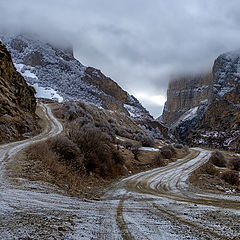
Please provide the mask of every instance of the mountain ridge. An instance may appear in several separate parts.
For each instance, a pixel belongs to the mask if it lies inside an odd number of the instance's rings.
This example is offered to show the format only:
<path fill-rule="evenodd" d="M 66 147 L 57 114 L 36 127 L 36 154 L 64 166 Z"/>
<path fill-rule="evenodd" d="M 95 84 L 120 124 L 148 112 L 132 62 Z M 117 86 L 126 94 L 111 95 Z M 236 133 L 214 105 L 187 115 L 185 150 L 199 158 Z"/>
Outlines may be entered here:
<path fill-rule="evenodd" d="M 170 133 L 174 135 L 177 139 L 190 145 L 196 145 L 221 148 L 234 151 L 240 151 L 240 51 L 233 51 L 219 55 L 214 62 L 207 87 L 200 81 L 197 82 L 193 80 L 197 77 L 195 76 L 182 80 L 181 78 L 176 81 L 169 84 L 168 94 L 168 98 L 162 117 L 163 122 L 170 127 Z M 172 120 L 171 116 L 175 116 L 175 120 Z M 192 88 L 188 87 L 191 82 Z M 199 92 L 199 88 L 204 90 Z M 176 94 L 178 90 L 181 94 Z M 178 97 L 174 98 L 174 93 Z M 176 112 L 181 114 L 176 116 Z M 179 104 L 183 101 L 183 105 Z"/>
<path fill-rule="evenodd" d="M 139 102 L 136 98 L 130 95 L 125 91 L 115 82 L 111 78 L 107 77 L 99 70 L 92 67 L 87 67 L 80 63 L 74 56 L 72 48 L 68 44 L 65 48 L 62 44 L 62 48 L 56 47 L 46 41 L 45 41 L 31 37 L 33 36 L 1 34 L 0 38 L 5 43 L 11 52 L 15 64 L 18 69 L 24 76 L 29 84 L 35 87 L 36 91 L 44 91 L 44 89 L 52 91 L 49 95 L 51 95 L 59 100 L 79 100 L 95 104 L 95 105 L 109 109 L 114 106 L 114 110 L 120 111 L 134 118 L 142 120 L 143 119 L 154 120 L 150 114 Z"/>

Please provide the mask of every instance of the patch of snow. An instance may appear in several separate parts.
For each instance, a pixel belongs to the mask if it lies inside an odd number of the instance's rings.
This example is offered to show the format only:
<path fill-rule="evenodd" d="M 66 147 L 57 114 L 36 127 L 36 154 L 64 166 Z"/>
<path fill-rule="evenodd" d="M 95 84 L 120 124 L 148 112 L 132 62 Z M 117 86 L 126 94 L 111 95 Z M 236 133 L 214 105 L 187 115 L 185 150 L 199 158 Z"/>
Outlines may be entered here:
<path fill-rule="evenodd" d="M 32 86 L 35 88 L 36 92 L 36 97 L 39 98 L 46 98 L 56 100 L 59 102 L 63 102 L 63 97 L 62 97 L 53 89 L 49 87 L 46 88 L 38 86 L 38 84 L 36 83 Z"/>
<path fill-rule="evenodd" d="M 33 78 L 38 79 L 38 78 L 35 74 L 30 71 L 35 68 L 31 67 L 30 67 L 23 64 L 20 64 L 14 63 L 14 65 L 19 73 L 24 77 Z"/>
<path fill-rule="evenodd" d="M 198 107 L 199 106 L 195 107 L 191 109 L 190 109 L 185 113 L 181 116 L 180 120 L 184 121 L 193 119 L 196 115 L 198 108 Z"/>
<path fill-rule="evenodd" d="M 116 139 L 121 141 L 125 141 L 125 140 L 117 136 L 116 135 Z"/>
<path fill-rule="evenodd" d="M 155 152 L 159 151 L 159 149 L 148 147 L 140 147 L 139 150 L 146 151 L 157 151 Z"/>
<path fill-rule="evenodd" d="M 124 106 L 127 110 L 129 113 L 131 117 L 136 117 L 136 111 L 134 107 L 130 105 L 126 104 L 124 104 Z"/>

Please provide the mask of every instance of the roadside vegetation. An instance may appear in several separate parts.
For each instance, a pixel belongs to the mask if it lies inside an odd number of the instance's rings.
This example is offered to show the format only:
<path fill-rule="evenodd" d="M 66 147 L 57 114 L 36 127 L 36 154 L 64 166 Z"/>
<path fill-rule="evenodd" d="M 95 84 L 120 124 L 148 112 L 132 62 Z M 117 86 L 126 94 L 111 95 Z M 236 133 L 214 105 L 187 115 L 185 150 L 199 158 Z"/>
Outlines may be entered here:
<path fill-rule="evenodd" d="M 39 168 L 40 164 L 46 173 L 40 180 L 50 181 L 73 194 L 79 194 L 93 191 L 123 176 L 157 167 L 164 166 L 171 162 L 188 154 L 189 149 L 180 144 L 171 144 L 165 145 L 164 140 L 158 130 L 150 130 L 135 123 L 129 118 L 112 111 L 100 110 L 94 106 L 89 105 L 81 102 L 67 102 L 63 104 L 55 104 L 54 113 L 61 121 L 64 127 L 64 132 L 60 135 L 43 142 L 31 146 L 26 150 L 28 162 L 33 162 Z"/>
<path fill-rule="evenodd" d="M 216 190 L 230 193 L 231 192 L 240 192 L 240 172 L 239 174 L 240 168 L 240 157 L 236 155 L 224 154 L 216 149 L 211 155 L 209 161 L 204 164 L 199 168 L 193 172 L 190 178 L 190 182 L 195 185 L 201 188 L 210 190 L 214 191 Z"/>

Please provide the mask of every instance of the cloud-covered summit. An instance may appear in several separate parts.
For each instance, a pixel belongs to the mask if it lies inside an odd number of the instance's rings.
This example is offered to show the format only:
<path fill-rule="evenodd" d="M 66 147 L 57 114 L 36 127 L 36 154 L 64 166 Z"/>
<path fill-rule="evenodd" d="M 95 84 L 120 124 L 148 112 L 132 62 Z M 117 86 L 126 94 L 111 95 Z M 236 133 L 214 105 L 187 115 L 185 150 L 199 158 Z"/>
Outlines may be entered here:
<path fill-rule="evenodd" d="M 25 0 L 1 0 L 0 5 L 1 12 L 0 17 L 0 28 L 10 30 L 15 32 L 34 31 L 53 39 L 57 41 L 63 38 L 73 43 L 75 56 L 86 65 L 91 65 L 98 68 L 118 82 L 121 86 L 132 94 L 138 96 L 143 103 L 155 116 L 160 115 L 166 89 L 171 75 L 186 72 L 198 72 L 210 69 L 214 60 L 220 53 L 240 48 L 239 17 L 240 2 L 236 0 L 227 1 L 215 0 L 210 1 L 204 0 L 179 0 L 155 0 L 151 1 L 135 0 L 128 1 L 96 0 L 87 1 L 81 0 L 43 0 L 39 1 Z"/>

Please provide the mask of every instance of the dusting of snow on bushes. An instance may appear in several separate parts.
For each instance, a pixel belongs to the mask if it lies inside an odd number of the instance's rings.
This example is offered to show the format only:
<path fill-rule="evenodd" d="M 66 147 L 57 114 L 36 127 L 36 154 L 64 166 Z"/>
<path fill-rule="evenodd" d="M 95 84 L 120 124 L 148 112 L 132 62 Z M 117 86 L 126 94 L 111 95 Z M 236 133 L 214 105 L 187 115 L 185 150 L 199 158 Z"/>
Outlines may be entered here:
<path fill-rule="evenodd" d="M 86 72 L 87 67 L 82 64 L 67 50 L 62 47 L 57 47 L 53 44 L 43 40 L 40 40 L 40 37 L 32 34 L 24 35 L 14 35 L 0 32 L 0 38 L 2 41 L 10 51 L 16 68 L 25 78 L 28 83 L 29 84 L 36 87 L 37 92 L 37 96 L 42 97 L 46 96 L 60 100 L 58 101 L 67 100 L 79 100 L 87 103 L 91 103 L 98 107 L 103 106 L 103 102 L 106 97 L 110 97 L 113 101 L 118 100 L 92 85 L 83 80 L 84 77 L 92 77 Z M 142 119 L 151 118 L 149 113 L 139 102 L 136 98 L 128 94 L 128 105 L 126 107 L 131 117 Z M 93 75 L 100 79 L 102 79 L 97 70 L 93 71 Z"/>

